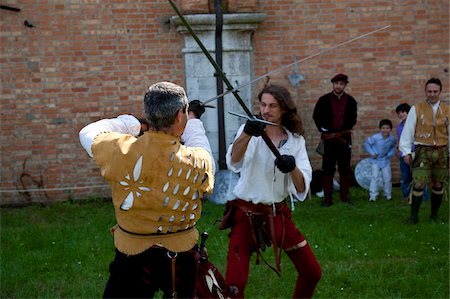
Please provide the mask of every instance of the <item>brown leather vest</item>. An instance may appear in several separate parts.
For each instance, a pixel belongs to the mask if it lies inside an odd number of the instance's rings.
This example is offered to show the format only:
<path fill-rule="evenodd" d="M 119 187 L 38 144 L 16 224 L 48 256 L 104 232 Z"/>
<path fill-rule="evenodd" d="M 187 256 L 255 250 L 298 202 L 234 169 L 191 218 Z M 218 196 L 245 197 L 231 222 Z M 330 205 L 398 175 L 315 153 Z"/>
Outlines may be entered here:
<path fill-rule="evenodd" d="M 437 110 L 436 117 L 434 117 L 433 109 L 429 103 L 425 101 L 414 106 L 416 110 L 417 119 L 414 138 L 417 142 L 428 145 L 433 146 L 443 146 L 448 144 L 448 136 L 449 114 L 449 106 L 441 102 Z"/>

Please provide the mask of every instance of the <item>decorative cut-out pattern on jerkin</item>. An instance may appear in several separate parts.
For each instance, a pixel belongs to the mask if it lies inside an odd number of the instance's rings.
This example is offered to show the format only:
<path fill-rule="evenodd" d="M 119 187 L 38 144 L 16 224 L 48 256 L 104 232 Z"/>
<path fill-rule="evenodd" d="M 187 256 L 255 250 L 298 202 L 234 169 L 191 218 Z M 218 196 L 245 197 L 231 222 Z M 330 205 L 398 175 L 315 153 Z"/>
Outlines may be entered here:
<path fill-rule="evenodd" d="M 119 182 L 120 185 L 123 186 L 126 191 L 130 191 L 124 200 L 120 208 L 123 210 L 129 210 L 133 206 L 134 200 L 140 197 L 142 192 L 147 192 L 151 190 L 151 188 L 144 186 L 144 180 L 139 181 L 142 169 L 142 161 L 143 159 L 141 154 L 137 160 L 134 167 L 133 171 L 133 175 L 132 179 L 129 173 L 125 174 L 124 180 Z"/>

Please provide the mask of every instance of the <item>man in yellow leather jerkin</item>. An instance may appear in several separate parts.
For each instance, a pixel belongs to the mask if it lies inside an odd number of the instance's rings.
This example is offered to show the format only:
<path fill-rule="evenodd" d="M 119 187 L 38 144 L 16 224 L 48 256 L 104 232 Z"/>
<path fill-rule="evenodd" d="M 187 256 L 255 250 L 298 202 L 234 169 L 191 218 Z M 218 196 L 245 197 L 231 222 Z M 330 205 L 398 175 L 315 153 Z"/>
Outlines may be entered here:
<path fill-rule="evenodd" d="M 110 275 L 103 297 L 108 298 L 116 297 L 129 298 L 153 297 L 158 290 L 162 290 L 165 297 L 171 297 L 176 293 L 179 298 L 191 298 L 194 291 L 196 264 L 194 251 L 198 238 L 198 232 L 195 226 L 201 214 L 203 193 L 211 192 L 214 184 L 214 162 L 212 158 L 210 146 L 201 121 L 188 112 L 188 100 L 183 88 L 171 82 L 160 82 L 150 86 L 144 98 L 145 117 L 150 129 L 140 136 L 141 123 L 135 116 L 123 115 L 113 119 L 103 119 L 88 125 L 79 132 L 81 144 L 101 169 L 101 174 L 110 185 L 117 223 L 112 229 L 117 254 L 110 266 Z M 182 134 L 184 143 L 180 143 Z"/>

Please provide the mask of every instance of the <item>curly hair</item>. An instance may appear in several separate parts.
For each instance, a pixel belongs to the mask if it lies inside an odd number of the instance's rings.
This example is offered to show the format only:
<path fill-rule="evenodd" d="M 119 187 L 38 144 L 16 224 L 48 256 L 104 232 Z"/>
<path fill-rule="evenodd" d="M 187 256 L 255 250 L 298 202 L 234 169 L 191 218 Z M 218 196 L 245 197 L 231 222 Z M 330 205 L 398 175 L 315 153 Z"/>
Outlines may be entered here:
<path fill-rule="evenodd" d="M 278 102 L 280 106 L 283 111 L 281 124 L 293 133 L 303 136 L 304 134 L 304 129 L 302 120 L 298 112 L 294 102 L 291 95 L 287 89 L 283 86 L 274 84 L 271 84 L 266 86 L 262 89 L 258 95 L 258 100 L 261 101 L 262 94 L 269 94 L 273 96 Z"/>

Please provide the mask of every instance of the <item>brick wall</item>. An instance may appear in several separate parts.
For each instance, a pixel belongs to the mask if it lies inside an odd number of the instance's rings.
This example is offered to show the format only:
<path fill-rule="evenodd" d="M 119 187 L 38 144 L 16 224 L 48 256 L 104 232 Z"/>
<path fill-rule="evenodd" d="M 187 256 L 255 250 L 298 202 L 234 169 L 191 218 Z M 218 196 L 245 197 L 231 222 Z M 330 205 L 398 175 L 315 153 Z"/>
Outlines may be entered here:
<path fill-rule="evenodd" d="M 82 149 L 78 140 L 78 131 L 85 125 L 100 118 L 113 117 L 121 113 L 142 114 L 142 98 L 146 88 L 155 81 L 168 80 L 184 85 L 184 69 L 182 53 L 183 39 L 167 21 L 174 13 L 167 1 L 89 0 L 44 1 L 31 0 L 27 1 L 3 1 L 2 4 L 20 8 L 20 13 L 0 9 L 1 120 L 1 189 L 61 188 L 104 184 L 98 170 Z M 397 121 L 394 109 L 401 102 L 416 103 L 424 98 L 423 87 L 425 81 L 432 76 L 440 77 L 444 83 L 443 99 L 449 99 L 449 4 L 447 0 L 373 1 L 261 0 L 257 1 L 229 1 L 229 9 L 267 13 L 267 18 L 254 34 L 254 75 L 258 76 L 292 62 L 295 56 L 299 59 L 386 25 L 390 28 L 301 63 L 298 69 L 304 78 L 299 87 L 292 87 L 287 78 L 294 68 L 289 68 L 271 75 L 270 82 L 280 82 L 288 86 L 296 99 L 306 126 L 306 137 L 313 167 L 320 167 L 320 157 L 312 151 L 319 138 L 311 119 L 312 111 L 319 96 L 331 90 L 330 78 L 339 71 L 349 75 L 350 82 L 347 91 L 359 101 L 359 120 L 354 133 L 354 164 L 366 156 L 362 146 L 363 140 L 376 131 L 380 118 L 390 118 L 396 125 Z M 96 194 L 108 194 L 108 188 L 95 188 L 40 192 L 0 193 L 1 203 L 59 200 Z M 176 1 L 187 10 L 190 2 L 194 2 L 196 12 L 209 12 L 211 3 L 204 1 Z M 393 160 L 394 181 L 398 181 L 398 162 Z M 24 27 L 25 20 L 36 27 Z M 255 91 L 261 87 L 261 83 L 255 84 Z"/>
<path fill-rule="evenodd" d="M 184 71 L 181 51 L 182 40 L 175 30 L 171 29 L 168 22 L 173 13 L 166 1 L 82 1 L 8 1 L 9 5 L 21 8 L 19 13 L 1 10 L 1 35 L 2 53 L 1 57 L 2 79 L 1 116 L 1 167 L 1 189 L 46 188 L 94 185 L 104 185 L 97 169 L 80 146 L 77 132 L 85 125 L 100 118 L 114 117 L 120 113 L 130 113 L 141 116 L 143 106 L 142 101 L 146 88 L 155 81 L 168 80 L 184 84 Z M 43 200 L 64 199 L 70 196 L 77 196 L 78 191 L 49 192 L 15 194 L 12 200 L 9 194 L 0 194 L 3 201 Z M 25 19 L 34 24 L 36 28 L 28 28 L 23 25 Z M 102 189 L 85 190 L 99 193 Z"/>
<path fill-rule="evenodd" d="M 296 95 L 304 122 L 307 128 L 306 140 L 311 149 L 319 142 L 317 130 L 311 123 L 315 103 L 322 94 L 331 91 L 330 78 L 340 71 L 350 76 L 347 91 L 357 99 L 359 117 L 354 132 L 354 147 L 353 164 L 368 156 L 364 153 L 363 143 L 366 138 L 377 130 L 379 121 L 383 118 L 390 118 L 396 126 L 398 121 L 394 108 L 403 101 L 412 105 L 424 99 L 424 82 L 433 75 L 443 79 L 444 88 L 442 98 L 448 100 L 449 90 L 449 1 L 259 1 L 259 10 L 267 12 L 269 17 L 255 34 L 255 53 L 254 57 L 255 72 L 257 76 L 286 64 L 293 62 L 294 54 L 299 59 L 315 53 L 321 50 L 384 26 L 391 25 L 388 29 L 348 44 L 300 64 L 300 72 L 305 78 L 298 88 L 291 87 L 291 92 Z M 294 70 L 291 68 L 270 77 L 272 82 L 286 82 L 287 77 Z M 310 150 L 310 157 L 315 167 L 320 167 L 320 157 Z M 393 160 L 394 181 L 398 182 L 398 160 Z"/>

